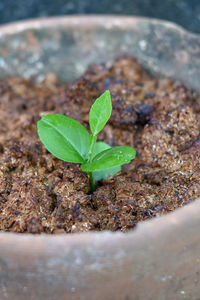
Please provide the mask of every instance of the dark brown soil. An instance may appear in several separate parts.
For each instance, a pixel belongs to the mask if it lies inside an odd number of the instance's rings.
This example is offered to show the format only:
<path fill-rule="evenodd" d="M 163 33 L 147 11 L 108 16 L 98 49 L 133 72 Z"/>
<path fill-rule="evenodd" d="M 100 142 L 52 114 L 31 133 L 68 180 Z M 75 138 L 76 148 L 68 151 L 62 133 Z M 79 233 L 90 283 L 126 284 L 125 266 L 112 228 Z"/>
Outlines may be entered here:
<path fill-rule="evenodd" d="M 54 75 L 50 73 L 43 84 L 37 85 L 20 78 L 10 78 L 0 81 L 0 231 L 40 233 L 62 233 L 81 232 L 93 230 L 119 230 L 124 232 L 132 228 L 140 221 L 164 214 L 186 204 L 200 196 L 200 124 L 200 97 L 195 93 L 179 83 L 174 83 L 167 79 L 156 79 L 146 73 L 133 58 L 123 58 L 115 61 L 110 68 L 103 65 L 94 65 L 90 66 L 84 76 L 73 84 L 59 85 Z M 99 136 L 99 140 L 103 140 L 112 146 L 121 145 L 131 145 L 137 150 L 137 158 L 130 164 L 124 166 L 122 172 L 96 184 L 96 191 L 90 195 L 89 179 L 86 174 L 81 171 L 78 165 L 64 162 L 57 159 L 46 150 L 38 138 L 36 127 L 36 123 L 42 115 L 49 113 L 56 113 L 65 114 L 76 119 L 88 128 L 88 114 L 91 104 L 105 89 L 109 89 L 112 95 L 113 109 L 112 117 L 106 127 Z"/>

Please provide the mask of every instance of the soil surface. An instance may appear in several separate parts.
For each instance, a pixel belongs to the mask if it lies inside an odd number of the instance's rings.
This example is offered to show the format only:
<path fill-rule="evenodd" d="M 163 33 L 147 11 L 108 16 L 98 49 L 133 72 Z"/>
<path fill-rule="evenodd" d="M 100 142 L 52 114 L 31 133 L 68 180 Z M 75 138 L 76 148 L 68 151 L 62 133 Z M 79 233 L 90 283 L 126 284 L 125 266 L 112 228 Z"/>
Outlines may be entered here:
<path fill-rule="evenodd" d="M 164 214 L 186 204 L 200 196 L 200 98 L 197 94 L 178 82 L 174 83 L 167 79 L 157 79 L 147 74 L 134 58 L 126 57 L 116 60 L 111 66 L 99 65 L 91 65 L 83 76 L 74 83 L 61 86 L 53 74 L 49 74 L 43 84 L 35 84 L 27 80 L 19 78 L 9 78 L 0 81 L 0 231 L 39 233 L 64 233 L 83 232 L 93 230 L 127 231 L 135 227 L 140 221 Z M 79 165 L 65 162 L 57 159 L 45 149 L 38 137 L 36 123 L 43 115 L 50 113 L 65 114 L 79 121 L 88 129 L 88 115 L 90 107 L 94 100 L 107 89 L 111 90 L 113 110 L 109 123 L 99 135 L 99 141 L 104 141 L 112 146 L 123 145 L 133 146 L 137 151 L 137 157 L 129 164 L 124 166 L 121 172 L 97 183 L 95 192 L 91 195 L 88 176 L 80 170 Z"/>

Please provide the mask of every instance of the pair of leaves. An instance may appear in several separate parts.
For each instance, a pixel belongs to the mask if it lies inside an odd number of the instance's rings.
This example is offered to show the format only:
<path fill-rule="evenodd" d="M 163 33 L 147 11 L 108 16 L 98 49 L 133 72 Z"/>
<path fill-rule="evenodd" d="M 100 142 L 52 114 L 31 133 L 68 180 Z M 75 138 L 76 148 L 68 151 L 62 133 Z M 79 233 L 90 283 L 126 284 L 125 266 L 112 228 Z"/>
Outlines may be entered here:
<path fill-rule="evenodd" d="M 49 152 L 50 152 L 59 159 L 69 162 L 82 164 L 82 171 L 89 172 L 98 171 L 114 167 L 115 166 L 119 166 L 130 161 L 135 153 L 134 149 L 126 146 L 122 146 L 111 148 L 108 144 L 100 142 L 96 143 L 92 158 L 92 163 L 86 163 L 88 155 L 89 145 L 89 134 L 87 130 L 77 121 L 63 115 L 50 114 L 43 117 L 38 123 L 38 133 L 41 140 Z"/>
<path fill-rule="evenodd" d="M 39 137 L 47 149 L 51 153 L 58 158 L 65 161 L 75 163 L 83 163 L 87 160 L 90 143 L 90 136 L 87 130 L 77 121 L 63 115 L 54 114 L 50 114 L 43 117 L 37 124 Z M 90 110 L 89 120 L 91 131 L 94 136 L 98 134 L 103 128 L 109 119 L 111 114 L 112 108 L 109 91 L 107 91 L 99 97 L 92 106 Z"/>
<path fill-rule="evenodd" d="M 108 144 L 101 142 L 96 143 L 92 153 L 91 161 L 87 162 L 90 145 L 90 136 L 87 130 L 77 121 L 63 115 L 51 114 L 43 117 L 37 124 L 39 137 L 49 152 L 58 158 L 68 162 L 77 163 L 82 164 L 81 169 L 87 173 L 91 173 L 96 180 L 103 178 L 107 179 L 110 174 L 114 174 L 121 170 L 121 165 L 128 163 L 135 157 L 136 153 L 133 148 L 126 146 L 122 146 L 111 148 Z M 107 91 L 97 99 L 90 109 L 89 122 L 92 134 L 95 136 L 102 130 L 110 117 L 112 109 L 111 99 L 109 91 Z"/>

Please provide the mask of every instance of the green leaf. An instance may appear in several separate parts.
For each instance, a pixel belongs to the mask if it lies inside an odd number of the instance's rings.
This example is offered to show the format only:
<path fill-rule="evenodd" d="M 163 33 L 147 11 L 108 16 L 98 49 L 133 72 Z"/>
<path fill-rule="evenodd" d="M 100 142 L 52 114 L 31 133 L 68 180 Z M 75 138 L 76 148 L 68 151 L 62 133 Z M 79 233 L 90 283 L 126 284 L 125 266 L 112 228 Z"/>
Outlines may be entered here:
<path fill-rule="evenodd" d="M 103 170 L 117 166 L 118 166 L 129 163 L 136 156 L 136 152 L 133 148 L 126 146 L 120 146 L 105 150 L 96 155 L 91 163 L 82 164 L 81 169 L 86 172 L 91 172 Z"/>
<path fill-rule="evenodd" d="M 118 166 L 114 167 L 99 171 L 96 171 L 92 172 L 92 174 L 93 178 L 97 181 L 102 179 L 106 179 L 110 176 L 108 175 L 119 173 L 117 172 L 121 171 L 121 166 Z M 112 147 L 106 143 L 102 142 L 97 142 L 95 145 L 95 147 L 92 155 L 92 159 L 99 153 L 107 149 L 109 149 Z"/>
<path fill-rule="evenodd" d="M 89 145 L 89 134 L 87 130 L 77 121 L 63 115 L 54 114 L 50 114 L 43 117 L 39 120 L 37 124 L 39 137 L 49 152 L 50 152 L 56 157 L 60 159 L 68 162 L 77 163 L 83 163 L 87 160 Z"/>
<path fill-rule="evenodd" d="M 97 135 L 104 127 L 109 119 L 111 115 L 112 109 L 112 105 L 110 93 L 107 89 L 99 98 L 98 97 L 92 106 L 90 110 L 89 117 L 89 122 L 91 131 L 93 135 Z"/>
<path fill-rule="evenodd" d="M 104 142 L 96 142 L 92 155 L 91 159 L 92 161 L 94 157 L 101 152 L 108 149 L 112 148 L 110 145 Z"/>

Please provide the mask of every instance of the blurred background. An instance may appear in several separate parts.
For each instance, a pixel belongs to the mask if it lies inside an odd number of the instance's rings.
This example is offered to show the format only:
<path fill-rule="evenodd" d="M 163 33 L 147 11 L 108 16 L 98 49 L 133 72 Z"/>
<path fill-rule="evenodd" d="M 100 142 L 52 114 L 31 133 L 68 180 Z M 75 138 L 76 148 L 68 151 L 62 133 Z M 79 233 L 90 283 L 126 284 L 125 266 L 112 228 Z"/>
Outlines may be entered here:
<path fill-rule="evenodd" d="M 174 22 L 182 26 L 186 29 L 196 33 L 200 33 L 200 0 L 126 0 L 0 0 L 0 22 L 1 24 L 25 19 L 59 15 L 86 14 L 115 14 L 120 15 L 143 16 L 162 19 Z"/>

